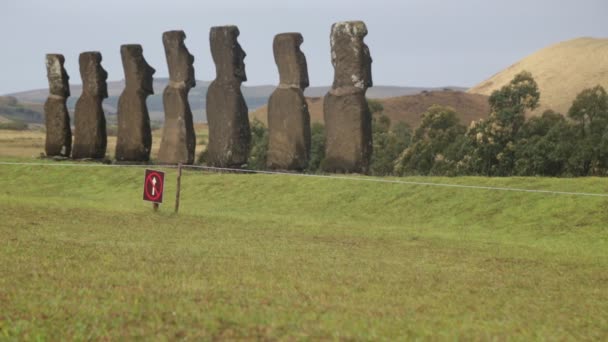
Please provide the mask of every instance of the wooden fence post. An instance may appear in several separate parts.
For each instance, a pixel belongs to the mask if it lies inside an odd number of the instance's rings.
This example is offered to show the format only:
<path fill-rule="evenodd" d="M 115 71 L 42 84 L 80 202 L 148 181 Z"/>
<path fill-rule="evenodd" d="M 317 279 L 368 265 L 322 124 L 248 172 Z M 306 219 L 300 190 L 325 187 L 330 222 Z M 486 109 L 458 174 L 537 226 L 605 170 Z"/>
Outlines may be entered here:
<path fill-rule="evenodd" d="M 181 184 L 182 168 L 182 164 L 180 163 L 178 164 L 177 177 L 176 197 L 175 206 L 175 214 L 177 214 L 179 209 L 180 199 Z"/>

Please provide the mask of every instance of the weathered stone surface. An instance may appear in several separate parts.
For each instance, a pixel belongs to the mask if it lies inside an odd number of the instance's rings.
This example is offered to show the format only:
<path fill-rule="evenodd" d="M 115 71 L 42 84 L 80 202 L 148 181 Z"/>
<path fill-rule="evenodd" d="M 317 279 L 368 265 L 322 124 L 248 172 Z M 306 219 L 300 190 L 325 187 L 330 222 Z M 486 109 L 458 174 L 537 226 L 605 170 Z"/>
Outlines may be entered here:
<path fill-rule="evenodd" d="M 362 41 L 367 34 L 367 28 L 362 21 L 336 23 L 332 27 L 331 40 L 332 63 L 335 70 L 333 86 L 329 93 L 325 96 L 324 109 L 324 115 L 326 134 L 326 153 L 324 165 L 325 170 L 331 172 L 351 172 L 364 173 L 368 172 L 372 151 L 372 142 L 371 117 L 365 95 L 367 88 L 372 86 L 371 66 L 372 60 L 367 45 Z"/>
<path fill-rule="evenodd" d="M 207 164 L 218 167 L 230 167 L 237 168 L 247 163 L 248 154 L 250 149 L 251 135 L 248 116 L 248 109 L 240 89 L 241 83 L 247 80 L 245 70 L 244 59 L 246 55 L 237 40 L 240 32 L 236 26 L 211 27 L 210 36 L 211 51 L 216 68 L 216 78 L 208 87 L 206 106 L 209 129 L 209 139 L 206 158 Z"/>
<path fill-rule="evenodd" d="M 72 154 L 73 159 L 101 159 L 105 157 L 107 143 L 106 126 L 106 122 L 102 105 L 103 99 L 108 98 L 106 79 L 107 81 L 107 73 L 101 65 L 102 57 L 99 52 L 84 52 L 79 55 L 80 72 L 83 84 L 83 91 L 76 104 L 75 111 L 75 130 L 74 137 L 75 139 Z"/>
<path fill-rule="evenodd" d="M 163 94 L 165 117 L 163 132 L 158 158 L 158 162 L 170 164 L 190 164 L 194 163 L 196 140 L 192 114 L 188 100 L 188 94 L 191 88 L 195 86 L 195 80 L 193 64 L 195 59 L 189 52 L 184 43 L 186 36 L 183 31 L 168 31 L 163 34 L 163 42 L 169 70 L 170 81 Z"/>
<path fill-rule="evenodd" d="M 293 170 L 302 170 L 307 167 L 310 154 L 311 139 L 310 132 L 310 117 L 303 91 L 309 84 L 306 59 L 300 48 L 303 41 L 301 34 L 297 33 L 286 33 L 275 36 L 273 47 L 275 60 L 280 74 L 280 84 L 270 97 L 268 107 L 269 149 L 267 156 L 267 166 L 272 169 Z"/>
<path fill-rule="evenodd" d="M 72 137 L 70 125 L 70 120 L 66 103 L 67 99 L 70 95 L 69 82 L 69 77 L 64 67 L 65 60 L 63 55 L 57 54 L 46 54 L 46 60 L 47 76 L 49 84 L 49 96 L 46 101 L 44 106 L 45 116 L 46 131 L 45 152 L 47 156 L 62 156 L 66 157 L 70 155 L 72 146 Z"/>
<path fill-rule="evenodd" d="M 156 71 L 144 60 L 142 45 L 122 45 L 121 50 L 122 61 L 125 75 L 125 88 L 119 98 L 117 114 L 118 125 L 117 140 L 115 154 L 116 161 L 149 161 L 152 139 L 149 115 L 146 103 L 146 98 L 153 93 L 153 75 Z"/>
<path fill-rule="evenodd" d="M 368 171 L 372 150 L 372 143 L 371 116 L 364 93 L 355 93 L 337 96 L 330 93 L 325 96 L 324 104 L 326 139 L 326 152 L 324 167 L 325 171 L 347 173 L 351 172 L 364 173 Z"/>

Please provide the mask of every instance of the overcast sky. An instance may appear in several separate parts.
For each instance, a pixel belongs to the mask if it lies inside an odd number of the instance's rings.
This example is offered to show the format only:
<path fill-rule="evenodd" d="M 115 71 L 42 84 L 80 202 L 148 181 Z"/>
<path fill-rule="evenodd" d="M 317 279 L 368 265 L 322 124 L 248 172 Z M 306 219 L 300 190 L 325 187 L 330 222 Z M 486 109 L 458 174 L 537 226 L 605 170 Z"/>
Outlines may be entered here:
<path fill-rule="evenodd" d="M 241 33 L 239 40 L 246 53 L 247 85 L 277 84 L 278 76 L 272 53 L 272 41 L 275 34 L 283 32 L 301 32 L 305 38 L 302 49 L 307 56 L 311 85 L 330 85 L 334 73 L 330 61 L 329 38 L 331 24 L 337 21 L 364 20 L 370 32 L 366 39 L 373 58 L 373 76 L 375 85 L 432 86 L 472 86 L 520 59 L 548 45 L 580 36 L 608 37 L 608 0 L 299 0 L 216 0 L 2 0 L 0 8 L 0 37 L 2 44 L 0 55 L 0 94 L 47 87 L 44 55 L 51 52 L 65 54 L 66 67 L 73 83 L 81 83 L 77 63 L 79 52 L 96 50 L 103 54 L 102 64 L 109 74 L 109 80 L 123 79 L 123 73 L 119 50 L 122 43 L 142 43 L 147 61 L 157 70 L 156 77 L 168 76 L 161 36 L 163 31 L 181 29 L 187 33 L 186 45 L 195 57 L 196 79 L 212 80 L 215 72 L 209 49 L 208 35 L 210 26 L 233 24 L 239 26 Z"/>

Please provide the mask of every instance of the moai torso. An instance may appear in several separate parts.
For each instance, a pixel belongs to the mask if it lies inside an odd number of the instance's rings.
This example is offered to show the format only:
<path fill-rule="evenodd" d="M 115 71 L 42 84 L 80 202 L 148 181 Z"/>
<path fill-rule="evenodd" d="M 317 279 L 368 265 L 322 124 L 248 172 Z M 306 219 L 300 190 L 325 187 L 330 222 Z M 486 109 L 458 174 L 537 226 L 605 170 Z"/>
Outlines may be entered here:
<path fill-rule="evenodd" d="M 99 52 L 84 52 L 79 56 L 80 72 L 83 84 L 83 88 L 82 93 L 76 104 L 75 111 L 75 125 L 74 144 L 72 154 L 73 159 L 101 159 L 105 157 L 107 142 L 106 127 L 106 123 L 102 105 L 103 99 L 108 98 L 106 79 L 107 81 L 107 73 L 101 65 L 102 57 Z"/>
<path fill-rule="evenodd" d="M 293 170 L 304 170 L 308 165 L 311 141 L 310 132 L 310 118 L 306 101 L 304 94 L 304 90 L 309 84 L 306 59 L 300 48 L 303 41 L 301 34 L 297 33 L 287 33 L 277 35 L 274 40 L 273 47 L 275 61 L 279 70 L 280 78 L 280 84 L 270 97 L 268 107 L 269 149 L 267 156 L 267 166 L 272 169 Z"/>
<path fill-rule="evenodd" d="M 163 34 L 163 42 L 169 70 L 170 81 L 163 93 L 163 100 L 165 115 L 165 119 L 161 144 L 158 157 L 159 163 L 176 164 L 193 164 L 195 157 L 195 151 L 196 139 L 193 124 L 193 118 L 188 99 L 189 90 L 196 85 L 193 66 L 194 58 L 189 52 L 184 43 L 186 36 L 183 31 L 168 31 Z"/>
<path fill-rule="evenodd" d="M 324 169 L 330 172 L 347 172 L 366 173 L 369 168 L 372 150 L 372 119 L 365 96 L 367 88 L 372 86 L 371 67 L 371 58 L 368 47 L 363 41 L 368 32 L 364 22 L 339 22 L 332 26 L 331 40 L 332 63 L 335 70 L 333 86 L 329 93 L 324 97 L 324 115 L 326 134 L 326 151 Z"/>
<path fill-rule="evenodd" d="M 244 59 L 246 55 L 237 41 L 240 32 L 236 26 L 211 27 L 210 36 L 211 50 L 217 73 L 216 79 L 210 84 L 207 94 L 206 106 L 209 129 L 209 140 L 206 155 L 206 161 L 208 165 L 219 167 L 229 167 L 238 168 L 247 163 L 251 137 L 248 115 L 248 109 L 240 89 L 241 83 L 246 81 Z"/>
<path fill-rule="evenodd" d="M 149 114 L 146 103 L 146 98 L 153 93 L 153 75 L 156 71 L 144 60 L 142 45 L 122 45 L 121 50 L 122 61 L 125 75 L 125 88 L 119 99 L 117 115 L 118 123 L 117 141 L 115 155 L 117 161 L 149 161 L 152 142 Z"/>
<path fill-rule="evenodd" d="M 70 120 L 66 104 L 67 100 L 70 95 L 69 82 L 69 77 L 64 68 L 64 56 L 59 54 L 46 54 L 46 60 L 47 76 L 49 84 L 49 95 L 44 105 L 46 131 L 45 152 L 47 156 L 58 156 L 69 157 L 71 151 L 72 137 L 70 125 Z"/>

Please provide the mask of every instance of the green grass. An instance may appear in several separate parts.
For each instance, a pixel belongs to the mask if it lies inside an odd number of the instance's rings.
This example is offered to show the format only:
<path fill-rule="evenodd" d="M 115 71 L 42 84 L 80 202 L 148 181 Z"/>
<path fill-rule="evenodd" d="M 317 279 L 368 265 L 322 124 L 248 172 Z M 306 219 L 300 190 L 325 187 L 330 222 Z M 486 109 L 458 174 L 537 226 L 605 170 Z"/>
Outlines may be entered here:
<path fill-rule="evenodd" d="M 387 340 L 420 338 L 478 340 L 569 340 L 606 340 L 608 336 L 608 198 L 491 191 L 264 175 L 211 174 L 193 171 L 184 171 L 180 215 L 172 214 L 176 171 L 168 169 L 165 202 L 157 214 L 141 198 L 142 168 L 37 167 L 0 165 L 0 338 L 13 339 L 193 339 L 322 339 Z M 411 178 L 407 180 L 568 191 L 608 193 L 608 179 L 472 178 Z"/>

